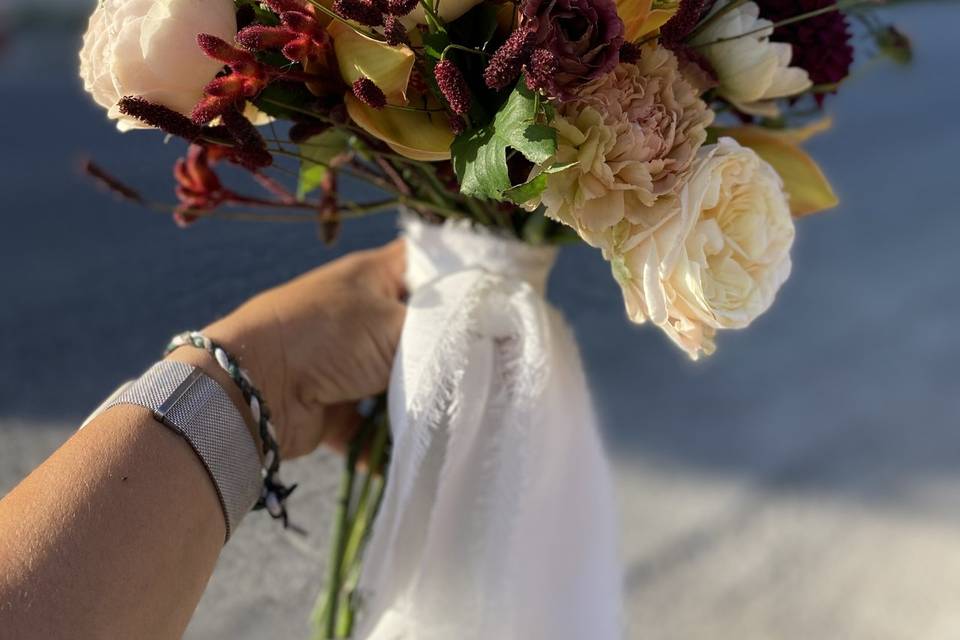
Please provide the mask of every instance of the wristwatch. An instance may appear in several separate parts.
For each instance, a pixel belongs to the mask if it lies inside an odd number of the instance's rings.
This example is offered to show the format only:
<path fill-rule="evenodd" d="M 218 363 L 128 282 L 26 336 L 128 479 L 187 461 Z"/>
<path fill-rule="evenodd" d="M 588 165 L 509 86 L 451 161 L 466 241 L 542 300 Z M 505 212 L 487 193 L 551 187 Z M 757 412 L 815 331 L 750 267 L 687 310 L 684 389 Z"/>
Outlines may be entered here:
<path fill-rule="evenodd" d="M 146 373 L 117 392 L 96 411 L 94 417 L 119 404 L 130 404 L 148 408 L 156 420 L 182 436 L 189 444 L 203 464 L 214 485 L 225 517 L 226 529 L 225 541 L 262 494 L 263 480 L 260 460 L 253 437 L 240 413 L 223 388 L 201 370 L 185 363 L 172 361 L 161 361 L 151 367 Z"/>

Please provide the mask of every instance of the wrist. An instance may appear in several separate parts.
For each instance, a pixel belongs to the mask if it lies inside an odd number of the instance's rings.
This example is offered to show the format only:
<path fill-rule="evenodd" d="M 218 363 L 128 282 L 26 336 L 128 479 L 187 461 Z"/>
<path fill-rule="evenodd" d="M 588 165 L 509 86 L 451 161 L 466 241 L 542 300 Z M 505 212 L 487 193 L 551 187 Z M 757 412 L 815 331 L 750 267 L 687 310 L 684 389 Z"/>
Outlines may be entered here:
<path fill-rule="evenodd" d="M 284 391 L 288 378 L 282 345 L 278 344 L 276 327 L 253 325 L 242 320 L 234 313 L 207 326 L 200 332 L 223 347 L 226 351 L 248 375 L 259 391 L 270 412 L 271 420 L 282 454 L 286 427 L 287 401 Z M 203 352 L 209 363 L 235 387 L 237 387 L 209 353 Z M 249 407 L 245 406 L 244 410 L 254 424 L 254 430 L 259 429 L 250 412 Z M 241 394 L 237 391 L 240 401 L 246 405 Z"/>
<path fill-rule="evenodd" d="M 255 444 L 258 455 L 262 458 L 262 444 L 259 432 L 259 428 L 241 391 L 230 377 L 218 364 L 212 355 L 202 349 L 192 348 L 181 348 L 173 351 L 166 356 L 163 360 L 184 363 L 200 369 L 205 374 L 216 382 L 226 393 L 243 418 Z"/>

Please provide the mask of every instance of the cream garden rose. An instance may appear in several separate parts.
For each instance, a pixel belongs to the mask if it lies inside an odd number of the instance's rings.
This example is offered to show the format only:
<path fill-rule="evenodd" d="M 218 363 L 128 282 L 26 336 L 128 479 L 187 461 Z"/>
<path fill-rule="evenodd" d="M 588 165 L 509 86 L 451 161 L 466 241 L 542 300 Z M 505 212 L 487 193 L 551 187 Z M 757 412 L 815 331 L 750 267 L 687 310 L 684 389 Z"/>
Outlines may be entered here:
<path fill-rule="evenodd" d="M 80 73 L 85 88 L 99 105 L 108 110 L 108 116 L 118 121 L 119 130 L 147 127 L 143 123 L 120 113 L 116 105 L 122 96 L 138 96 L 188 115 L 203 95 L 203 87 L 214 78 L 223 64 L 204 55 L 196 43 L 197 34 L 208 33 L 232 43 L 237 30 L 234 3 L 230 0 L 100 0 L 90 19 L 80 54 Z"/>
<path fill-rule="evenodd" d="M 771 21 L 759 18 L 760 10 L 755 2 L 746 2 L 712 20 L 706 28 L 690 41 L 690 45 L 700 51 L 714 68 L 720 84 L 718 93 L 746 113 L 772 116 L 778 113 L 774 99 L 797 95 L 813 86 L 808 73 L 801 68 L 789 66 L 792 58 L 791 44 L 770 41 L 773 30 Z M 715 4 L 714 13 L 725 8 L 732 0 L 726 0 Z"/>
<path fill-rule="evenodd" d="M 701 148 L 691 175 L 681 191 L 676 208 L 668 214 L 650 212 L 636 222 L 625 221 L 610 232 L 604 252 L 621 287 L 630 319 L 641 324 L 649 320 L 661 328 L 694 359 L 714 352 L 716 330 L 744 328 L 769 308 L 779 288 L 791 273 L 790 251 L 794 238 L 794 225 L 782 183 L 776 171 L 753 151 L 730 138 L 721 138 L 717 144 Z"/>

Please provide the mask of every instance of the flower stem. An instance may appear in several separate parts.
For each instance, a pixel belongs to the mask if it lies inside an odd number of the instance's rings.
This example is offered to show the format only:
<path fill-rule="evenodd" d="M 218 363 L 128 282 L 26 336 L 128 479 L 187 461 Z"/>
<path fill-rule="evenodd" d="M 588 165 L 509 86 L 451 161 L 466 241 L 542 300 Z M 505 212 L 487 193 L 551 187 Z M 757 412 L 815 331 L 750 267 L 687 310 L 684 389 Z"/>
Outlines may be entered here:
<path fill-rule="evenodd" d="M 867 4 L 876 4 L 878 0 L 842 0 L 831 5 L 790 17 L 767 26 L 756 28 L 741 34 L 718 39 L 713 41 L 696 45 L 696 48 L 702 48 L 735 40 L 752 35 L 764 32 L 769 30 L 771 34 L 774 29 L 810 19 L 825 14 Z"/>
<path fill-rule="evenodd" d="M 748 0 L 734 0 L 707 17 L 686 36 L 686 40 L 689 41 L 698 35 L 711 24 L 724 15 L 732 11 L 746 2 Z"/>
<path fill-rule="evenodd" d="M 489 57 L 491 55 L 481 50 L 456 44 L 448 44 L 444 49 L 440 56 L 440 60 L 445 60 L 448 51 L 452 49 L 466 52 L 484 57 Z"/>
<path fill-rule="evenodd" d="M 442 30 L 442 21 L 434 9 L 434 8 L 429 0 L 419 0 L 420 5 L 422 6 L 431 31 L 438 31 Z"/>

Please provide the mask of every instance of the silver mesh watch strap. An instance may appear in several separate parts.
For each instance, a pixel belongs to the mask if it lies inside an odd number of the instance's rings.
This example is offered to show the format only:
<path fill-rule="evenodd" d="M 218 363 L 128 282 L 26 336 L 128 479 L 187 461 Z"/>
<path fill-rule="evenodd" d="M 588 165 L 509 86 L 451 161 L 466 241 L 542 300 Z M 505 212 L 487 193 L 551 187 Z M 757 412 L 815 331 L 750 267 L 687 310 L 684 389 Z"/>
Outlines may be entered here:
<path fill-rule="evenodd" d="M 263 484 L 260 461 L 254 441 L 241 414 L 221 386 L 199 369 L 181 362 L 160 361 L 103 406 L 101 412 L 119 404 L 134 404 L 150 409 L 157 420 L 185 438 L 203 463 L 216 489 L 225 516 L 227 540 L 245 514 L 253 507 L 260 495 Z"/>

